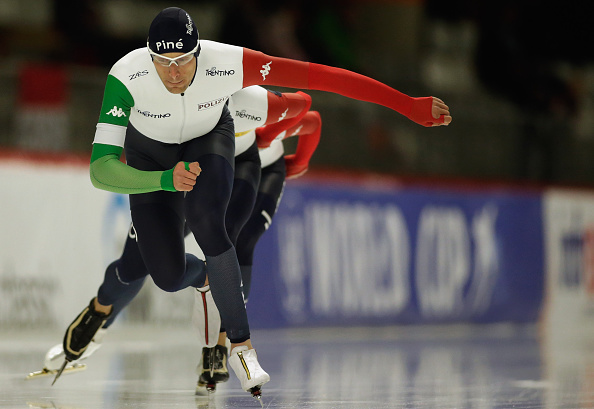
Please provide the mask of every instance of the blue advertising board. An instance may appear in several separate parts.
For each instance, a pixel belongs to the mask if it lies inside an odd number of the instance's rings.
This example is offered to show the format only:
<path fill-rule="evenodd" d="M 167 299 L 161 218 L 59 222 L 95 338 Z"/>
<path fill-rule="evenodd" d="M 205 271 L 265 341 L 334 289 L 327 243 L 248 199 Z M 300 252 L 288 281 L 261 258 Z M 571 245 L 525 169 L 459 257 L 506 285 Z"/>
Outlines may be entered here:
<path fill-rule="evenodd" d="M 544 267 L 542 213 L 542 194 L 506 190 L 454 190 L 406 187 L 368 187 L 326 183 L 303 182 L 287 184 L 280 206 L 271 226 L 257 245 L 253 271 L 252 288 L 248 305 L 251 327 L 270 328 L 293 326 L 323 326 L 449 323 L 536 322 L 542 304 L 544 285 Z"/>

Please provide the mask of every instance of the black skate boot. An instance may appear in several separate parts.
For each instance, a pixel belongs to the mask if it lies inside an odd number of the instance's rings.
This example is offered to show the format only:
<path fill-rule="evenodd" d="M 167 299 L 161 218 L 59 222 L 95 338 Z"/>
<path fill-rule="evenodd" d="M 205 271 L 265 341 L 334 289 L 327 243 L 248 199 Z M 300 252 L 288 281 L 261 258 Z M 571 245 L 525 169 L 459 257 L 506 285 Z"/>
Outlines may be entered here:
<path fill-rule="evenodd" d="M 227 366 L 227 347 L 220 345 L 216 345 L 212 348 L 204 347 L 202 350 L 202 360 L 201 371 L 197 385 L 196 394 L 201 394 L 200 392 L 206 388 L 206 391 L 211 392 L 215 391 L 217 383 L 226 382 L 229 378 L 229 374 Z"/>
<path fill-rule="evenodd" d="M 94 306 L 94 297 L 90 303 L 76 318 L 67 329 L 63 342 L 63 348 L 65 355 L 66 361 L 74 361 L 80 358 L 87 348 L 95 336 L 98 331 L 105 323 L 111 314 L 106 314 L 95 311 Z"/>

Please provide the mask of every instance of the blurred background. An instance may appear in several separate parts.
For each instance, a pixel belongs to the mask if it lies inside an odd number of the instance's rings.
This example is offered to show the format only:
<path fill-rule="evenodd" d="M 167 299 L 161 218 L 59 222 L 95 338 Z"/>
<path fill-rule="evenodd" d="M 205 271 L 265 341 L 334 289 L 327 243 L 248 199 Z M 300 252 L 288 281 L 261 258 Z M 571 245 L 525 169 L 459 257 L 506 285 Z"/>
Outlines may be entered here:
<path fill-rule="evenodd" d="M 438 96 L 448 104 L 454 119 L 450 127 L 425 128 L 386 108 L 324 92 L 308 91 L 323 119 L 322 138 L 305 177 L 288 182 L 277 215 L 256 249 L 252 290 L 247 308 L 251 327 L 258 330 L 300 327 L 343 327 L 338 333 L 345 345 L 308 330 L 317 347 L 258 350 L 264 362 L 282 362 L 281 356 L 291 358 L 274 388 L 297 391 L 295 379 L 306 379 L 319 390 L 344 374 L 341 399 L 362 400 L 360 379 L 389 381 L 390 403 L 420 389 L 395 389 L 412 379 L 429 389 L 435 376 L 436 398 L 426 408 L 453 396 L 492 393 L 497 405 L 474 399 L 455 407 L 543 407 L 514 404 L 532 398 L 553 403 L 545 407 L 591 407 L 594 374 L 594 105 L 594 25 L 583 0 L 548 2 L 532 0 L 475 1 L 471 0 L 177 0 L 0 0 L 0 348 L 0 384 L 14 390 L 22 385 L 5 381 L 37 369 L 47 348 L 60 339 L 75 313 L 87 305 L 103 278 L 105 266 L 120 255 L 130 222 L 127 197 L 95 189 L 89 182 L 88 163 L 107 74 L 114 63 L 133 48 L 145 47 L 149 23 L 161 9 L 174 5 L 186 9 L 196 22 L 202 38 L 251 48 L 270 54 L 345 68 L 373 77 L 411 96 Z M 194 290 L 171 295 L 148 283 L 118 322 L 189 330 Z M 344 327 L 476 323 L 466 334 L 494 337 L 493 342 L 460 344 L 449 336 L 456 326 L 444 325 L 442 337 L 431 331 L 405 340 L 420 350 L 379 342 L 351 343 Z M 329 351 L 347 356 L 371 374 L 358 378 L 326 358 Z M 127 384 L 112 374 L 121 372 L 121 358 L 96 362 L 129 398 Z M 19 341 L 1 342 L 20 331 L 38 331 L 21 339 L 36 343 L 35 353 Z M 161 359 L 170 368 L 187 355 L 175 353 L 176 359 L 151 353 L 156 369 Z M 498 332 L 478 325 L 507 323 L 521 331 Z M 189 373 L 157 370 L 141 371 L 151 378 Z M 503 337 L 519 335 L 519 341 L 501 351 Z M 554 405 L 558 401 L 587 396 L 583 404 Z M 151 362 L 144 354 L 132 357 L 136 374 L 139 360 Z M 101 396 L 114 396 L 110 382 Z M 35 400 L 48 393 L 31 389 Z M 510 396 L 498 389 L 512 384 Z M 149 391 L 141 399 L 163 396 Z M 410 332 L 395 328 L 397 338 Z M 262 335 L 274 344 L 279 338 Z"/>
<path fill-rule="evenodd" d="M 175 1 L 192 15 L 203 38 L 253 48 L 269 54 L 342 67 L 368 75 L 412 96 L 437 95 L 449 105 L 454 119 L 451 127 L 427 130 L 388 109 L 326 93 L 312 92 L 314 109 L 321 112 L 324 124 L 320 146 L 312 159 L 311 168 L 370 171 L 395 175 L 447 179 L 454 178 L 587 186 L 594 184 L 594 116 L 589 114 L 594 106 L 594 49 L 594 29 L 579 0 L 571 0 L 546 8 L 540 2 L 528 0 L 506 0 L 493 3 L 459 0 L 440 2 L 433 0 L 307 0 L 303 1 L 265 0 Z M 89 154 L 100 107 L 105 79 L 111 65 L 132 49 L 145 46 L 148 26 L 156 13 L 174 3 L 157 0 L 0 0 L 0 149 Z"/>

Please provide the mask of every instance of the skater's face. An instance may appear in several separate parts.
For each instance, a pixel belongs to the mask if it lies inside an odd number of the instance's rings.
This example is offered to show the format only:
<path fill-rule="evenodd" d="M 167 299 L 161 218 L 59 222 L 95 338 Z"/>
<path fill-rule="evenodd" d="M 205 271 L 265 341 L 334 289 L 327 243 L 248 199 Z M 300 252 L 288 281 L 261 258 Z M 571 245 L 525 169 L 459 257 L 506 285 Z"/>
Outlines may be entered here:
<path fill-rule="evenodd" d="M 168 65 L 164 65 L 156 59 L 153 59 L 153 63 L 161 80 L 168 91 L 174 94 L 181 94 L 187 89 L 193 79 L 196 68 L 197 61 L 195 56 L 192 55 L 187 61 L 179 61 L 183 63 L 171 63 Z M 183 53 L 176 53 L 175 52 L 162 54 L 162 56 L 172 59 L 183 56 L 187 58 Z"/>

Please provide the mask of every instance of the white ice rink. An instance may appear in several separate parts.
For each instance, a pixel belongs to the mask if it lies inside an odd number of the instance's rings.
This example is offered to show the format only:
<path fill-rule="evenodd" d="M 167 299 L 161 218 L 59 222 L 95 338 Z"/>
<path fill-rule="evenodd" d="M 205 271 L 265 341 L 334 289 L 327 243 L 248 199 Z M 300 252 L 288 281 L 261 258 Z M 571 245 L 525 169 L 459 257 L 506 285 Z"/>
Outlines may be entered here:
<path fill-rule="evenodd" d="M 525 409 L 548 408 L 594 408 L 594 343 L 569 338 L 562 341 L 542 338 L 536 326 L 498 326 L 393 327 L 389 328 L 313 329 L 254 331 L 252 338 L 262 365 L 271 374 L 271 381 L 263 389 L 264 408 L 306 408 L 311 409 L 354 408 L 504 408 Z M 194 392 L 196 380 L 195 368 L 200 352 L 193 332 L 167 328 L 134 328 L 114 327 L 107 336 L 101 349 L 87 361 L 88 369 L 82 372 L 64 375 L 51 387 L 53 377 L 25 380 L 26 373 L 40 369 L 46 349 L 61 340 L 61 333 L 6 332 L 0 336 L 0 408 L 113 409 L 192 408 L 259 408 L 260 404 L 240 389 L 238 380 L 234 376 L 209 397 L 195 397 Z"/>

